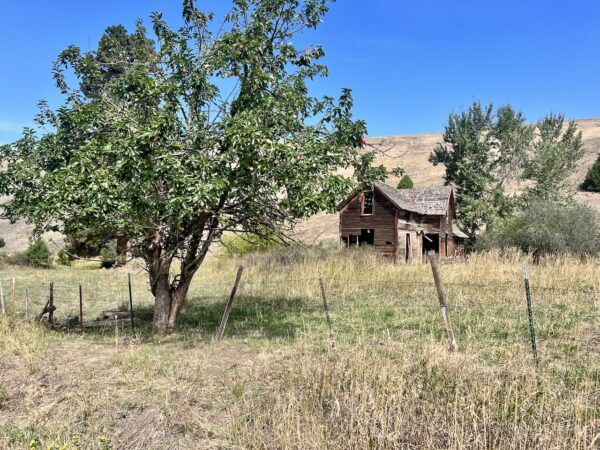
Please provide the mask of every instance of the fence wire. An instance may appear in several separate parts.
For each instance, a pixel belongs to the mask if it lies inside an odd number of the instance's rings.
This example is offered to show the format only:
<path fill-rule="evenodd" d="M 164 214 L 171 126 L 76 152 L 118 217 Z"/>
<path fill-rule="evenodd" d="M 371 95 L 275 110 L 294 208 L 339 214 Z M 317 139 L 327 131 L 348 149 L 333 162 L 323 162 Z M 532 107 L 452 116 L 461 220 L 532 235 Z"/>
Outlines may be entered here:
<path fill-rule="evenodd" d="M 324 278 L 325 286 L 334 333 L 337 339 L 391 339 L 416 349 L 431 342 L 444 342 L 445 331 L 433 282 L 410 280 L 391 280 Z M 530 350 L 529 333 L 524 289 L 520 283 L 468 283 L 444 283 L 451 320 L 460 350 L 487 361 L 499 363 Z M 587 286 L 573 287 L 537 286 L 532 282 L 533 308 L 539 355 L 542 364 L 553 370 L 592 370 L 600 376 L 600 291 Z M 301 335 L 326 336 L 326 325 L 323 313 L 323 302 L 317 276 L 292 279 L 242 279 L 229 319 L 226 335 L 233 336 L 279 338 L 295 338 Z M 180 320 L 183 327 L 193 328 L 207 335 L 213 334 L 217 328 L 232 287 L 230 283 L 196 283 L 191 286 L 188 300 Z M 49 284 L 16 278 L 12 279 L 0 279 L 4 312 L 30 321 L 41 312 L 50 295 Z M 107 312 L 129 311 L 129 288 L 126 278 L 112 283 L 82 283 L 83 322 L 88 325 L 106 317 Z M 58 322 L 80 315 L 80 292 L 78 283 L 57 282 L 53 287 L 55 311 L 54 316 Z M 154 301 L 149 285 L 138 281 L 131 285 L 135 319 L 141 323 L 151 315 Z"/>

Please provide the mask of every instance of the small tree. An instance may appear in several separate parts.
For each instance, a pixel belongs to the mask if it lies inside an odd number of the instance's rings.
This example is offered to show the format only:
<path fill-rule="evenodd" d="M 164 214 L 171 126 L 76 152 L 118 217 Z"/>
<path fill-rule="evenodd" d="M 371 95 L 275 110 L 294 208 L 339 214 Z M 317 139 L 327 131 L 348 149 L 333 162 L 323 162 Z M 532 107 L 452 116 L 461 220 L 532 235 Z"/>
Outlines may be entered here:
<path fill-rule="evenodd" d="M 282 234 L 297 220 L 323 210 L 331 210 L 358 182 L 368 184 L 386 175 L 384 169 L 372 170 L 372 152 L 360 153 L 366 131 L 365 122 L 353 118 L 351 90 L 344 89 L 338 101 L 331 97 L 317 98 L 309 95 L 309 82 L 328 73 L 320 61 L 324 54 L 320 45 L 299 49 L 294 46 L 300 33 L 316 28 L 329 7 L 328 0 L 234 0 L 231 12 L 213 25 L 213 15 L 197 10 L 192 0 L 183 0 L 183 27 L 173 30 L 157 12 L 151 17 L 156 45 L 149 48 L 144 27 L 138 23 L 133 41 L 135 59 L 125 61 L 124 70 L 112 77 L 104 77 L 105 69 L 96 52 L 86 54 L 73 45 L 61 53 L 54 69 L 55 82 L 66 98 L 63 106 L 52 112 L 44 103 L 37 119 L 48 131 L 41 137 L 29 129 L 18 142 L 4 147 L 1 155 L 8 164 L 0 174 L 0 190 L 8 195 L 2 216 L 9 219 L 23 218 L 35 225 L 37 234 L 47 230 L 74 232 L 87 229 L 100 236 L 127 236 L 131 253 L 144 258 L 154 299 L 154 328 L 160 331 L 175 325 L 193 277 L 203 262 L 211 245 L 227 231 L 253 232 L 266 229 Z M 342 169 L 354 169 L 355 180 L 339 174 Z"/>
<path fill-rule="evenodd" d="M 409 189 L 414 187 L 414 184 L 412 180 L 409 175 L 404 175 L 399 182 L 397 186 L 398 189 Z"/>
<path fill-rule="evenodd" d="M 25 252 L 25 258 L 28 263 L 29 264 L 34 267 L 46 268 L 50 268 L 52 264 L 52 254 L 48 248 L 45 242 L 41 239 L 37 239 L 30 244 Z"/>
<path fill-rule="evenodd" d="M 600 153 L 595 162 L 588 171 L 583 183 L 582 184 L 581 189 L 585 191 L 594 192 L 600 192 Z"/>
<path fill-rule="evenodd" d="M 0 237 L 0 249 L 5 247 L 6 243 L 4 239 L 5 238 Z"/>
<path fill-rule="evenodd" d="M 600 225 L 597 212 L 592 208 L 572 202 L 559 202 L 547 200 L 536 200 L 527 205 L 520 213 L 508 219 L 503 221 L 484 233 L 478 243 L 479 249 L 498 248 L 517 248 L 527 253 L 531 252 L 537 259 L 541 256 L 553 254 L 571 254 L 579 256 L 594 255 L 600 252 Z"/>

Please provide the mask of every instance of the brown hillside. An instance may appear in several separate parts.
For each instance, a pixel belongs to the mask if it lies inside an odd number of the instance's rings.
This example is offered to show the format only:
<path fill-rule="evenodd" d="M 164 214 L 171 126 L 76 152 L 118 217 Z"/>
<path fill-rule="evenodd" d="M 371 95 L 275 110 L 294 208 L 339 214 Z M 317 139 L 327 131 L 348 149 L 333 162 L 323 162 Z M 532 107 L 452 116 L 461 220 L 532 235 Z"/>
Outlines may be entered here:
<path fill-rule="evenodd" d="M 403 167 L 413 180 L 416 187 L 443 184 L 444 166 L 433 166 L 428 160 L 429 154 L 442 139 L 442 133 L 428 133 L 423 134 L 374 138 L 367 139 L 368 144 L 383 154 L 377 158 L 376 163 L 381 164 L 390 169 L 396 167 Z M 600 151 L 600 119 L 584 119 L 576 120 L 578 127 L 582 132 L 585 149 L 585 154 L 580 165 L 573 178 L 573 185 L 578 185 L 582 182 L 588 169 L 592 165 Z M 298 231 L 303 241 L 310 244 L 323 241 L 337 241 L 338 231 L 338 219 L 337 214 L 319 214 L 305 221 L 298 226 Z M 580 201 L 600 209 L 600 194 L 578 192 L 575 197 Z M 399 180 L 395 177 L 389 177 L 387 182 L 392 185 L 396 185 Z"/>

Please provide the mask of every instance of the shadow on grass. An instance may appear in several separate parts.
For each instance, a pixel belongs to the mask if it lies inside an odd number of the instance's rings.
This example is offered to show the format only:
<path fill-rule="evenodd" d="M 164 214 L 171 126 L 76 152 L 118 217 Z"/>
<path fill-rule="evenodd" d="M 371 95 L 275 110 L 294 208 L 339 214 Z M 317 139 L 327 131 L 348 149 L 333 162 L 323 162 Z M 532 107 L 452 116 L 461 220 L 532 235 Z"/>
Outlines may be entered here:
<path fill-rule="evenodd" d="M 300 298 L 273 298 L 268 301 L 254 297 L 242 296 L 236 298 L 229 316 L 225 336 L 243 338 L 248 337 L 271 338 L 294 338 L 303 327 L 306 320 L 312 320 L 320 314 L 319 305 L 307 302 Z M 225 302 L 195 298 L 191 298 L 187 303 L 178 321 L 178 329 L 183 331 L 192 329 L 201 334 L 211 336 L 215 334 L 220 323 L 225 307 Z"/>

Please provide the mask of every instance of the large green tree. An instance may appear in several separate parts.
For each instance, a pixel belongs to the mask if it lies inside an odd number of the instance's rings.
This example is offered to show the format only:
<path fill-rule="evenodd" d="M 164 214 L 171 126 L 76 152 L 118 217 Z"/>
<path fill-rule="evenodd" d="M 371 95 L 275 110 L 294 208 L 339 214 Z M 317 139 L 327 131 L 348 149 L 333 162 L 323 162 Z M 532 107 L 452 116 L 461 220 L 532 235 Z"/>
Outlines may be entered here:
<path fill-rule="evenodd" d="M 494 110 L 493 105 L 484 105 L 475 101 L 466 111 L 450 114 L 442 141 L 430 155 L 430 160 L 434 165 L 445 164 L 445 183 L 455 185 L 457 194 L 458 216 L 466 231 L 474 238 L 484 226 L 492 226 L 497 222 L 511 216 L 517 209 L 532 201 L 568 198 L 573 191 L 570 187 L 568 181 L 583 154 L 581 135 L 574 122 L 566 123 L 563 115 L 549 114 L 534 125 L 527 125 L 523 114 L 514 110 L 510 105 L 504 105 Z M 506 188 L 511 182 L 513 192 L 508 196 Z M 525 186 L 518 193 L 515 186 Z"/>
<path fill-rule="evenodd" d="M 510 106 L 503 106 L 494 111 L 493 105 L 483 105 L 479 102 L 474 102 L 466 111 L 450 114 L 441 143 L 433 151 L 429 159 L 434 165 L 445 164 L 445 183 L 455 185 L 458 205 L 458 217 L 469 234 L 473 238 L 482 227 L 496 219 L 510 214 L 513 204 L 504 194 L 504 184 L 511 179 L 520 163 L 531 138 L 531 130 L 525 126 L 525 117 Z"/>
<path fill-rule="evenodd" d="M 523 180 L 529 182 L 530 186 L 525 194 L 538 200 L 559 200 L 569 196 L 574 190 L 574 184 L 569 182 L 569 178 L 577 167 L 584 153 L 582 136 L 574 122 L 565 123 L 564 115 L 549 114 L 536 124 L 534 138 L 531 143 L 530 150 L 527 154 L 523 166 Z"/>
<path fill-rule="evenodd" d="M 328 9 L 328 0 L 233 0 L 231 11 L 221 20 L 213 22 L 213 16 L 197 9 L 191 0 L 183 1 L 184 26 L 173 30 L 158 12 L 152 16 L 155 46 L 147 46 L 147 32 L 139 23 L 134 36 L 135 58 L 123 58 L 118 76 L 107 76 L 97 53 L 84 53 L 72 46 L 61 52 L 53 74 L 58 87 L 65 95 L 65 104 L 53 112 L 44 105 L 38 118 L 46 133 L 26 130 L 22 138 L 2 150 L 8 168 L 0 174 L 0 187 L 10 198 L 4 205 L 4 216 L 12 220 L 23 217 L 36 226 L 36 231 L 92 229 L 99 233 L 121 233 L 129 237 L 131 249 L 145 260 L 155 301 L 154 325 L 159 331 L 175 325 L 193 276 L 204 260 L 211 244 L 227 231 L 282 233 L 298 219 L 331 207 L 355 185 L 355 180 L 339 174 L 339 169 L 352 167 L 361 183 L 369 183 L 384 173 L 371 167 L 372 154 L 359 154 L 366 123 L 353 119 L 351 91 L 345 89 L 337 101 L 330 97 L 316 98 L 309 94 L 308 82 L 328 73 L 320 61 L 324 54 L 320 46 L 297 49 L 293 40 L 303 31 L 315 29 Z"/>

